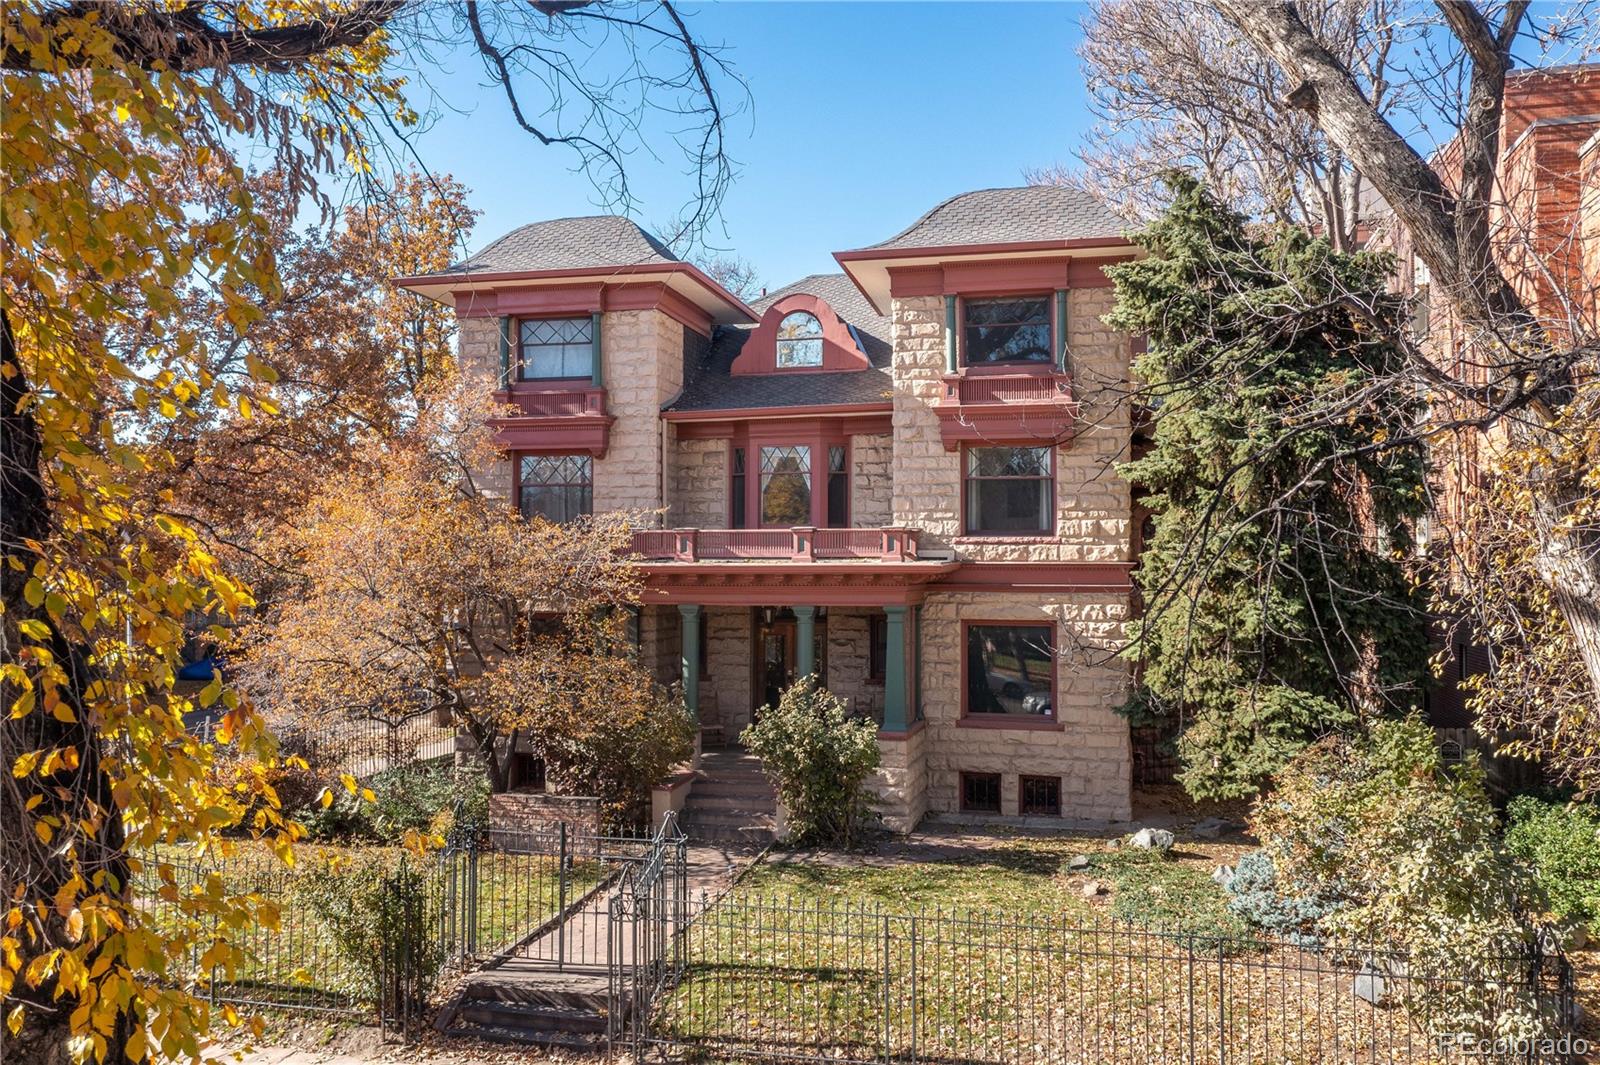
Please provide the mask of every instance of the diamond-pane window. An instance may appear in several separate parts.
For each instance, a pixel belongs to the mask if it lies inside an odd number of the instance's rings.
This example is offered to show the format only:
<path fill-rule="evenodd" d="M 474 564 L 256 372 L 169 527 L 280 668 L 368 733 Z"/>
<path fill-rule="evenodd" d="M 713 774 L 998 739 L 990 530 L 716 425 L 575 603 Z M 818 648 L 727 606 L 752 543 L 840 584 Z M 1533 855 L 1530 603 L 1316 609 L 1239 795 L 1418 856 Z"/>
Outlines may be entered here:
<path fill-rule="evenodd" d="M 796 311 L 784 317 L 778 326 L 776 346 L 777 350 L 776 365 L 780 368 L 820 367 L 822 363 L 822 330 L 819 320 L 809 313 Z"/>
<path fill-rule="evenodd" d="M 568 523 L 592 512 L 592 458 L 587 455 L 522 456 L 519 489 L 520 508 L 525 517 L 537 517 L 556 523 Z"/>
<path fill-rule="evenodd" d="M 538 319 L 521 321 L 519 334 L 520 378 L 526 380 L 590 377 L 592 371 L 593 343 L 593 323 L 590 317 L 563 319 Z"/>
<path fill-rule="evenodd" d="M 770 526 L 792 526 L 809 524 L 811 509 L 811 451 L 807 446 L 777 446 L 760 448 L 761 523 Z"/>

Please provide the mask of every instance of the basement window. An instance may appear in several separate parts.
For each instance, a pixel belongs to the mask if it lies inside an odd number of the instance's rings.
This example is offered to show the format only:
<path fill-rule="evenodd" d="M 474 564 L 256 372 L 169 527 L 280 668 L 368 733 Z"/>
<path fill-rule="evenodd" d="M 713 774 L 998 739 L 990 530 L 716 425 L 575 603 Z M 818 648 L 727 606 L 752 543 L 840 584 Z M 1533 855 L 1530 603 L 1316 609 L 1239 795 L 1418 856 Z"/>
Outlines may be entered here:
<path fill-rule="evenodd" d="M 960 774 L 961 803 L 960 807 L 963 812 L 992 813 L 999 813 L 1001 806 L 1001 775 L 997 773 L 968 773 L 964 772 Z"/>
<path fill-rule="evenodd" d="M 1019 780 L 1019 812 L 1025 816 L 1059 816 L 1061 812 L 1061 780 L 1055 777 L 1021 776 Z"/>

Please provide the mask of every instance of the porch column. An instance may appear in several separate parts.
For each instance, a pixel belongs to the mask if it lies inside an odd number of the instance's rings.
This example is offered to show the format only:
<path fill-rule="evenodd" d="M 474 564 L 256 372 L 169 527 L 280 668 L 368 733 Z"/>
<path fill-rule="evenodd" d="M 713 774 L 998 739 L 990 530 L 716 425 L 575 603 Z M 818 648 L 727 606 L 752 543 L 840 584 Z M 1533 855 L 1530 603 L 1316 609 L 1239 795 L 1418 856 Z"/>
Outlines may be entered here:
<path fill-rule="evenodd" d="M 884 689 L 884 713 L 882 731 L 890 733 L 906 732 L 908 725 L 906 671 L 906 634 L 905 623 L 907 607 L 891 605 L 885 607 L 886 619 L 886 643 Z"/>
<path fill-rule="evenodd" d="M 815 671 L 815 643 L 814 634 L 815 606 L 794 606 L 792 609 L 797 621 L 796 646 L 796 680 L 813 675 Z"/>
<path fill-rule="evenodd" d="M 680 604 L 678 608 L 681 618 L 681 674 L 684 701 L 691 718 L 698 724 L 698 699 L 700 620 L 701 606 Z"/>

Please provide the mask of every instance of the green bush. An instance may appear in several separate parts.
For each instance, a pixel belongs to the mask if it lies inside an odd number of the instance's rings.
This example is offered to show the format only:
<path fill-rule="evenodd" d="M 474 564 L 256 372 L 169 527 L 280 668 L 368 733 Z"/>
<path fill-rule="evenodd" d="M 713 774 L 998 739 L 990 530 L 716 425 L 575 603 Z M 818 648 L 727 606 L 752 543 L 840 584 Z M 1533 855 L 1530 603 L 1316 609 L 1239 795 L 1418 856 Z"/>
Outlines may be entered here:
<path fill-rule="evenodd" d="M 313 840 L 368 840 L 386 843 L 400 843 L 408 830 L 445 834 L 453 825 L 453 814 L 459 805 L 468 824 L 487 821 L 488 782 L 480 769 L 457 769 L 449 764 L 425 763 L 399 767 L 376 774 L 366 782 L 375 797 L 369 802 L 349 793 L 336 782 L 330 785 L 336 799 L 325 808 L 315 800 L 298 812 L 298 818 Z"/>
<path fill-rule="evenodd" d="M 1600 809 L 1591 804 L 1563 804 L 1546 802 L 1532 796 L 1518 796 L 1508 806 L 1509 825 L 1505 842 L 1513 854 L 1529 863 L 1549 899 L 1552 912 L 1567 920 L 1585 925 L 1591 935 L 1600 937 Z"/>
<path fill-rule="evenodd" d="M 865 786 L 881 762 L 873 720 L 847 718 L 843 703 L 809 676 L 796 682 L 782 694 L 777 707 L 765 707 L 758 721 L 743 732 L 741 740 L 761 761 L 787 814 L 791 843 L 852 846 L 872 819 L 872 801 Z"/>
<path fill-rule="evenodd" d="M 439 896 L 423 862 L 403 854 L 336 859 L 304 875 L 296 886 L 296 899 L 324 926 L 336 952 L 348 963 L 354 986 L 339 988 L 365 1001 L 381 1003 L 390 1016 L 420 1018 L 435 987 L 445 957 L 439 933 Z"/>
<path fill-rule="evenodd" d="M 1333 737 L 1312 746 L 1275 776 L 1271 793 L 1257 802 L 1251 825 L 1272 860 L 1280 885 L 1293 885 L 1311 899 L 1337 899 L 1340 906 L 1317 922 L 1334 956 L 1356 960 L 1378 950 L 1382 966 L 1397 975 L 1398 994 L 1413 1017 L 1434 1035 L 1465 1034 L 1488 1039 L 1536 1040 L 1552 1036 L 1554 1022 L 1529 975 L 1539 933 L 1527 916 L 1541 907 L 1539 887 L 1505 848 L 1477 760 L 1453 767 L 1442 762 L 1432 729 L 1418 719 L 1378 722 L 1367 737 Z"/>

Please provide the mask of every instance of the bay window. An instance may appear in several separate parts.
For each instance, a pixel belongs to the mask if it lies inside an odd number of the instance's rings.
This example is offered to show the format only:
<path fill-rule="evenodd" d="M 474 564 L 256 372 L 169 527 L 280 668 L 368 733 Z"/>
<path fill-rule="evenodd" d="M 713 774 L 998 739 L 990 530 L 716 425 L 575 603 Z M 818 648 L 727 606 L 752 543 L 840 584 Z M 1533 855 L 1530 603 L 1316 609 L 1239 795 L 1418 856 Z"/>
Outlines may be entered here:
<path fill-rule="evenodd" d="M 760 519 L 762 525 L 784 527 L 811 525 L 811 448 L 801 446 L 764 446 L 760 448 Z"/>

